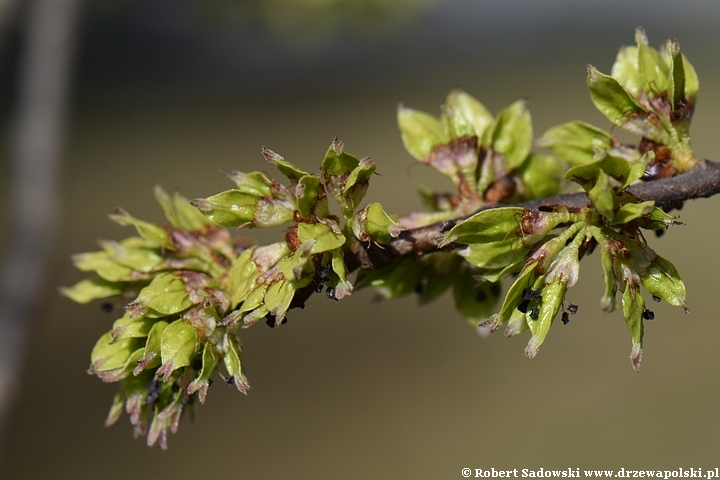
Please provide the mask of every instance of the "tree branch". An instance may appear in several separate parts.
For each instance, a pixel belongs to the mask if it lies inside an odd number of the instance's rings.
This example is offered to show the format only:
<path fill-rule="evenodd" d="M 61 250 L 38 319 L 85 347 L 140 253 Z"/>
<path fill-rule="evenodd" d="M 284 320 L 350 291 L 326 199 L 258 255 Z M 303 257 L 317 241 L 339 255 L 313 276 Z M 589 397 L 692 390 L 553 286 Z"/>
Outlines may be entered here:
<path fill-rule="evenodd" d="M 353 271 L 359 268 L 368 269 L 377 269 L 404 258 L 417 257 L 443 250 L 457 248 L 458 244 L 450 244 L 441 249 L 439 245 L 447 232 L 456 224 L 467 217 L 460 218 L 402 232 L 399 237 L 381 246 L 372 243 L 365 245 L 351 257 L 346 259 L 349 270 Z M 641 183 L 629 187 L 628 191 L 644 201 L 654 200 L 657 206 L 667 209 L 676 208 L 687 200 L 710 197 L 720 193 L 720 163 L 702 159 L 691 171 L 673 177 Z M 583 192 L 568 194 L 563 194 L 513 205 L 503 204 L 491 204 L 483 206 L 474 213 L 493 208 L 512 206 L 518 206 L 533 210 L 537 210 L 544 206 L 565 205 L 569 207 L 582 208 L 588 203 L 588 196 Z"/>

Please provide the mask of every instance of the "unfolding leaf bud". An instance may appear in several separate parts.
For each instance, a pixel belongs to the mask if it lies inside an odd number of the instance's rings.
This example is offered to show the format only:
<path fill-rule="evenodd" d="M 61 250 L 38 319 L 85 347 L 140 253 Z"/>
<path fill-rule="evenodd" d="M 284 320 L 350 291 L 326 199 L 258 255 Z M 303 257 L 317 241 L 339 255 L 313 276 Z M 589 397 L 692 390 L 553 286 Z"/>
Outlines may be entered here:
<path fill-rule="evenodd" d="M 380 244 L 384 244 L 396 237 L 403 231 L 403 227 L 399 225 L 390 218 L 379 203 L 371 203 L 358 212 L 348 220 L 355 236 L 362 242 L 374 241 Z"/>
<path fill-rule="evenodd" d="M 235 226 L 243 226 L 247 224 L 252 223 L 255 218 L 255 207 L 261 197 L 236 190 L 229 190 L 207 198 L 199 198 L 192 201 L 191 203 L 217 225 L 226 227 Z"/>
<path fill-rule="evenodd" d="M 162 366 L 158 369 L 157 374 L 162 376 L 164 381 L 168 380 L 173 371 L 177 369 L 191 364 L 195 357 L 198 340 L 197 330 L 185 321 L 181 319 L 173 322 L 164 329 L 161 339 L 161 358 Z"/>
<path fill-rule="evenodd" d="M 187 386 L 187 393 L 191 395 L 196 392 L 201 403 L 205 403 L 207 393 L 211 380 L 211 376 L 217 371 L 217 367 L 219 363 L 220 357 L 214 346 L 210 343 L 206 343 L 203 350 L 202 359 L 202 366 L 198 376 Z"/>

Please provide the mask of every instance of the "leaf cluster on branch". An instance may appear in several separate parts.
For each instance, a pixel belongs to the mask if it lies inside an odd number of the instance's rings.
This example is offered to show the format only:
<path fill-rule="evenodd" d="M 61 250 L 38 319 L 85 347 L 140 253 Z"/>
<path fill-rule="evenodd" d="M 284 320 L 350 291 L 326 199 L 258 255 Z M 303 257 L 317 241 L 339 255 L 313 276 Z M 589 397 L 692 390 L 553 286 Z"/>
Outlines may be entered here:
<path fill-rule="evenodd" d="M 307 172 L 263 146 L 263 156 L 286 180 L 278 181 L 262 171 L 229 174 L 236 188 L 192 201 L 156 188 L 155 195 L 170 224 L 165 226 L 142 221 L 119 209 L 110 219 L 135 228 L 137 235 L 121 241 L 100 241 L 102 250 L 73 256 L 77 268 L 95 275 L 61 291 L 80 304 L 99 299 L 124 307 L 124 315 L 100 338 L 92 352 L 89 372 L 120 386 L 106 423 L 112 425 L 126 409 L 137 435 L 147 435 L 148 444 L 166 448 L 168 431 L 175 432 L 182 415 L 204 400 L 215 375 L 245 394 L 250 388 L 243 368 L 239 332 L 262 320 L 272 328 L 286 323 L 289 309 L 303 306 L 312 294 L 324 292 L 330 299 L 341 300 L 358 288 L 373 287 L 386 299 L 415 293 L 425 303 L 451 290 L 457 310 L 483 333 L 505 325 L 508 337 L 531 330 L 525 354 L 534 358 L 557 316 L 566 324 L 579 308 L 566 300 L 566 292 L 578 282 L 580 258 L 598 248 L 604 279 L 601 307 L 605 312 L 621 308 L 631 334 L 631 363 L 637 371 L 641 360 L 644 322 L 655 318 L 642 293 L 642 288 L 654 299 L 687 309 L 685 287 L 674 265 L 647 246 L 643 231 L 661 232 L 681 222 L 666 212 L 688 199 L 714 195 L 720 187 L 720 168 L 712 162 L 698 160 L 691 149 L 689 127 L 697 97 L 698 77 L 676 42 L 667 42 L 659 51 L 649 46 L 643 30 L 636 30 L 636 46 L 622 47 L 609 76 L 588 66 L 587 81 L 593 103 L 614 125 L 640 136 L 636 145 L 623 144 L 612 134 L 580 121 L 552 127 L 535 143 L 530 114 L 521 100 L 492 116 L 478 100 L 457 89 L 447 97 L 439 117 L 400 106 L 397 117 L 404 144 L 413 157 L 451 179 L 457 191 L 447 193 L 419 189 L 426 211 L 390 216 L 379 203 L 362 203 L 377 165 L 371 159 L 354 157 L 336 137 L 323 157 L 319 174 Z M 237 231 L 285 225 L 285 237 L 268 245 L 256 245 Z M 559 194 L 566 182 L 577 184 L 582 192 Z M 503 298 L 502 280 L 512 278 Z M 548 149 L 553 154 L 534 151 L 534 146 Z"/>

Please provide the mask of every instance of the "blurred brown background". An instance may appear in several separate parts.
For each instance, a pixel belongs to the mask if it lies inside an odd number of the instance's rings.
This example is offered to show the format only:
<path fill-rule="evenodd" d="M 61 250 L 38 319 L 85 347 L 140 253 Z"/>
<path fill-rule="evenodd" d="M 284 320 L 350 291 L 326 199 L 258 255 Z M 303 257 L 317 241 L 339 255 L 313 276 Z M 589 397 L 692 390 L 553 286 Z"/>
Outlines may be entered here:
<path fill-rule="evenodd" d="M 720 160 L 717 114 L 720 109 L 720 5 L 715 1 L 593 1 L 549 0 L 360 1 L 204 0 L 88 1 L 82 4 L 59 200 L 61 230 L 54 246 L 47 289 L 37 300 L 43 313 L 33 334 L 21 388 L 0 453 L 2 478 L 299 478 L 461 478 L 461 468 L 702 469 L 720 467 L 720 371 L 717 238 L 719 198 L 691 202 L 679 213 L 686 224 L 649 243 L 677 266 L 687 286 L 691 312 L 653 303 L 657 320 L 647 323 L 644 360 L 639 375 L 630 368 L 630 336 L 619 312 L 605 316 L 600 310 L 601 278 L 597 254 L 583 260 L 581 280 L 567 298 L 581 308 L 567 327 L 557 322 L 536 360 L 522 356 L 527 336 L 507 340 L 499 334 L 483 341 L 453 310 L 449 297 L 420 309 L 413 298 L 376 304 L 370 291 L 358 293 L 338 304 L 317 295 L 304 311 L 291 311 L 288 325 L 272 330 L 261 324 L 242 333 L 248 377 L 253 388 L 247 398 L 216 381 L 194 427 L 184 421 L 165 452 L 134 439 L 125 416 L 110 430 L 102 425 L 116 388 L 86 374 L 91 347 L 119 313 L 103 314 L 97 304 L 81 307 L 58 295 L 56 285 L 71 285 L 84 276 L 70 265 L 71 253 L 96 249 L 97 238 L 122 238 L 132 233 L 112 224 L 105 215 L 120 205 L 142 219 L 162 220 L 151 191 L 155 183 L 194 199 L 230 188 L 224 171 L 269 169 L 259 152 L 263 144 L 306 169 L 316 169 L 335 134 L 352 154 L 372 157 L 379 168 L 367 198 L 395 213 L 419 208 L 414 189 L 421 183 L 442 190 L 450 185 L 415 162 L 403 149 L 394 118 L 398 102 L 437 114 L 447 92 L 458 86 L 480 99 L 493 113 L 518 98 L 528 98 L 537 136 L 554 124 L 579 118 L 609 129 L 609 123 L 593 108 L 584 82 L 587 62 L 608 73 L 619 45 L 633 42 L 634 28 L 642 24 L 654 46 L 676 37 L 699 73 L 701 89 L 693 127 L 694 148 L 700 156 Z M 19 26 L 10 30 L 2 60 L 0 193 L 9 189 L 8 140 L 18 84 L 16 71 L 23 48 Z M 7 219 L 6 201 L 1 197 L 0 221 Z"/>

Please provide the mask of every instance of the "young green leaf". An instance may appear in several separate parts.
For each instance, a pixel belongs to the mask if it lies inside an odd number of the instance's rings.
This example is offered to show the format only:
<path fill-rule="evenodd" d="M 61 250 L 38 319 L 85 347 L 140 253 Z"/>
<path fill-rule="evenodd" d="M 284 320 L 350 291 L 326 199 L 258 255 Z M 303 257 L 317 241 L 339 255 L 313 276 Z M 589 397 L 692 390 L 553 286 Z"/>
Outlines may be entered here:
<path fill-rule="evenodd" d="M 631 363 L 634 370 L 639 371 L 640 363 L 642 359 L 642 343 L 644 331 L 643 314 L 645 303 L 644 298 L 634 289 L 632 284 L 628 281 L 622 299 L 623 313 L 632 337 Z"/>
<path fill-rule="evenodd" d="M 575 121 L 556 126 L 545 132 L 540 140 L 540 145 L 551 149 L 553 153 L 564 160 L 572 166 L 582 165 L 592 163 L 599 152 L 610 150 L 612 138 L 610 134 L 585 122 Z"/>
<path fill-rule="evenodd" d="M 455 225 L 442 242 L 441 246 L 454 242 L 465 244 L 481 244 L 505 240 L 511 237 L 520 235 L 520 220 L 525 209 L 521 207 L 502 207 L 482 211 Z"/>
<path fill-rule="evenodd" d="M 187 393 L 190 395 L 198 391 L 198 397 L 201 403 L 205 403 L 208 389 L 211 381 L 211 377 L 216 371 L 219 363 L 220 357 L 214 346 L 208 342 L 204 347 L 202 357 L 202 367 L 196 378 L 187 386 Z"/>
<path fill-rule="evenodd" d="M 491 137 L 491 146 L 494 152 L 499 153 L 504 155 L 507 161 L 506 166 L 507 170 L 511 170 L 520 166 L 524 161 L 530 151 L 533 137 L 532 123 L 529 111 L 525 107 L 525 101 L 520 100 L 499 112 L 495 122 Z"/>
<path fill-rule="evenodd" d="M 481 102 L 465 92 L 456 88 L 449 94 L 443 107 L 443 116 L 448 125 L 447 134 L 451 138 L 469 135 L 481 138 L 484 132 L 493 122 L 493 117 Z"/>
<path fill-rule="evenodd" d="M 193 206 L 188 199 L 176 192 L 171 196 L 158 185 L 153 188 L 155 197 L 162 208 L 166 217 L 173 227 L 175 228 L 193 231 L 200 230 L 206 226 L 213 224 Z"/>
<path fill-rule="evenodd" d="M 259 197 L 233 189 L 217 194 L 207 198 L 194 199 L 191 203 L 216 225 L 225 227 L 238 226 L 242 226 L 252 223 L 255 217 L 255 205 L 258 203 Z"/>
<path fill-rule="evenodd" d="M 86 304 L 93 300 L 97 299 L 111 297 L 123 293 L 123 284 L 114 282 L 110 282 L 102 278 L 95 277 L 88 279 L 82 280 L 71 287 L 64 287 L 60 288 L 60 292 L 65 296 L 78 303 L 82 304 Z"/>
<path fill-rule="evenodd" d="M 616 79 L 601 73 L 592 66 L 588 66 L 587 84 L 590 90 L 592 100 L 596 107 L 614 124 L 621 126 L 633 116 L 645 112 L 633 95 L 630 95 Z"/>
<path fill-rule="evenodd" d="M 192 305 L 183 281 L 178 275 L 171 273 L 159 273 L 149 285 L 142 289 L 138 295 L 137 299 L 126 307 L 131 312 L 131 316 L 138 316 L 143 314 L 150 309 L 155 313 L 162 315 L 169 315 L 181 312 Z"/>
<path fill-rule="evenodd" d="M 163 376 L 164 381 L 167 381 L 172 373 L 176 369 L 190 365 L 195 356 L 198 339 L 197 330 L 185 321 L 180 319 L 171 323 L 163 330 L 161 338 L 161 358 L 162 366 L 158 369 L 157 374 Z"/>
<path fill-rule="evenodd" d="M 146 240 L 149 246 L 174 250 L 174 248 L 169 238 L 168 232 L 163 228 L 157 225 L 134 218 L 125 210 L 118 208 L 115 213 L 109 216 L 112 221 L 122 226 L 131 226 L 135 227 L 139 235 Z"/>
<path fill-rule="evenodd" d="M 638 46 L 638 69 L 643 92 L 650 98 L 667 91 L 668 85 L 669 68 L 658 51 L 648 45 L 648 40 L 643 29 L 639 27 L 636 31 L 636 42 Z"/>
<path fill-rule="evenodd" d="M 138 376 L 143 370 L 151 369 L 160 366 L 161 362 L 161 341 L 163 332 L 169 323 L 165 321 L 159 321 L 154 324 L 149 333 L 144 348 L 142 357 L 138 360 L 137 365 L 134 370 L 134 375 Z"/>
<path fill-rule="evenodd" d="M 312 242 L 311 253 L 320 253 L 341 247 L 345 242 L 345 236 L 340 233 L 335 231 L 330 226 L 320 223 L 316 224 L 302 223 L 298 223 L 298 237 L 302 243 L 308 242 Z"/>
<path fill-rule="evenodd" d="M 261 152 L 266 160 L 277 167 L 280 172 L 292 181 L 297 181 L 308 173 L 291 163 L 285 160 L 283 157 L 264 146 L 262 146 Z"/>
<path fill-rule="evenodd" d="M 223 346 L 225 350 L 225 354 L 223 358 L 225 366 L 236 387 L 241 393 L 246 394 L 250 390 L 250 386 L 244 374 L 241 359 L 241 349 L 234 334 L 227 332 L 223 338 Z"/>
<path fill-rule="evenodd" d="M 91 353 L 91 365 L 89 371 L 93 373 L 105 372 L 118 369 L 124 367 L 129 357 L 138 349 L 142 347 L 144 341 L 140 338 L 128 338 L 117 341 L 114 341 L 111 331 L 108 331 L 98 340 Z"/>
<path fill-rule="evenodd" d="M 408 152 L 417 159 L 422 160 L 432 150 L 434 146 L 447 143 L 450 139 L 445 132 L 442 123 L 436 118 L 426 113 L 401 106 L 398 106 L 397 119 L 404 145 Z"/>

